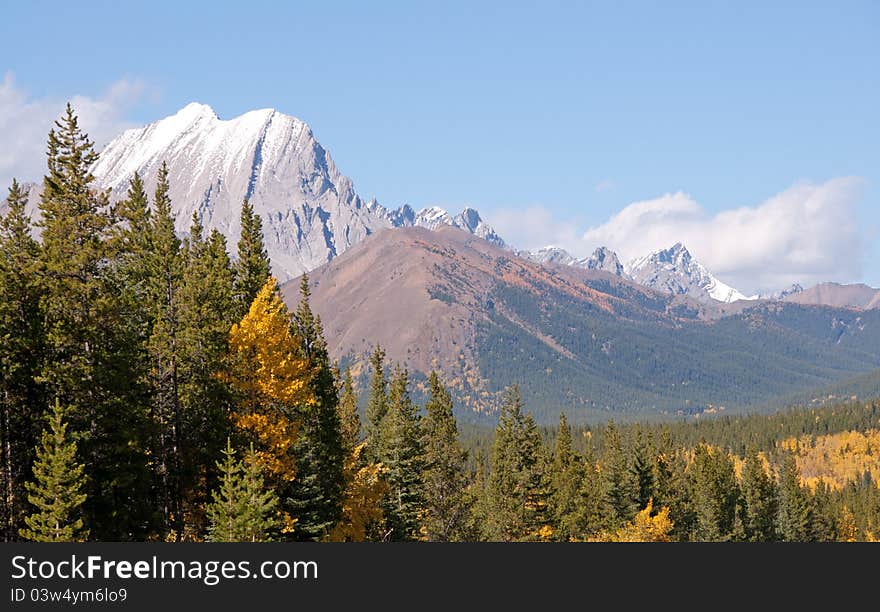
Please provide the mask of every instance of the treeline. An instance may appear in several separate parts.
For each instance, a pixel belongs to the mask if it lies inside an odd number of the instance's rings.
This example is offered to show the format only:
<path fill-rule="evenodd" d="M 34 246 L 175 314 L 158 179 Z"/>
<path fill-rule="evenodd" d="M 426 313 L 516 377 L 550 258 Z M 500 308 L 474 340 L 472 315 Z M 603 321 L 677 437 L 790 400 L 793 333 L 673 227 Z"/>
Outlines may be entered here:
<path fill-rule="evenodd" d="M 792 413 L 755 427 L 762 435 L 748 436 L 724 419 L 698 426 L 615 426 L 573 432 L 563 417 L 551 436 L 539 430 L 514 385 L 507 390 L 487 452 L 468 453 L 461 442 L 450 393 L 436 373 L 430 373 L 424 407 L 412 401 L 410 374 L 399 366 L 390 367 L 380 346 L 372 353 L 363 424 L 353 377 L 330 361 L 320 318 L 311 310 L 308 279 L 302 278 L 300 304 L 292 313 L 282 301 L 265 252 L 259 215 L 244 201 L 236 260 L 229 258 L 226 241 L 215 229 L 206 235 L 196 214 L 183 241 L 176 234 L 166 167 L 162 166 L 152 198 L 136 174 L 123 201 L 110 204 L 107 194 L 95 189 L 89 170 L 97 155 L 70 108 L 49 135 L 48 164 L 40 203 L 39 242 L 33 238 L 23 189 L 14 181 L 0 225 L 0 424 L 2 472 L 2 536 L 4 540 L 331 541 L 509 541 L 870 540 L 880 534 L 880 489 L 868 474 L 840 488 L 804 486 L 793 454 L 768 445 L 799 426 L 777 427 L 786 417 L 805 427 L 817 415 Z M 877 405 L 845 408 L 834 427 L 862 427 L 874 421 Z"/>

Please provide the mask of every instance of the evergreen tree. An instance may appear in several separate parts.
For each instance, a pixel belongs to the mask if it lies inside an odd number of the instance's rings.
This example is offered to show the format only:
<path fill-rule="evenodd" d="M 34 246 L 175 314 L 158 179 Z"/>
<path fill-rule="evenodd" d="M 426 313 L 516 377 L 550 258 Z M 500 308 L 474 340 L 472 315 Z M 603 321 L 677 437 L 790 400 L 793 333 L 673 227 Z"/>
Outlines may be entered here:
<path fill-rule="evenodd" d="M 600 474 L 592 445 L 588 445 L 582 463 L 583 476 L 580 488 L 575 520 L 576 531 L 571 532 L 571 538 L 581 538 L 598 532 L 603 526 L 602 512 L 604 495 L 604 484 Z"/>
<path fill-rule="evenodd" d="M 164 529 L 174 531 L 178 540 L 184 535 L 184 491 L 195 486 L 195 476 L 185 458 L 182 411 L 180 393 L 180 348 L 179 343 L 180 321 L 180 295 L 183 279 L 183 264 L 180 241 L 175 232 L 167 165 L 163 162 L 159 170 L 154 198 L 154 212 L 145 230 L 149 243 L 147 297 L 151 318 L 151 328 L 148 342 L 149 366 L 149 379 L 152 395 L 152 416 L 157 431 L 156 450 L 159 480 L 158 486 L 162 512 Z"/>
<path fill-rule="evenodd" d="M 779 495 L 777 525 L 778 533 L 782 541 L 789 542 L 805 542 L 813 540 L 812 527 L 813 514 L 808 493 L 800 482 L 800 474 L 793 454 L 785 452 L 778 474 L 778 489 Z"/>
<path fill-rule="evenodd" d="M 459 443 L 457 426 L 453 411 L 453 403 L 449 391 L 444 387 L 436 373 L 432 371 L 428 380 L 429 396 L 425 407 L 426 415 L 422 421 L 424 456 L 423 488 L 425 537 L 429 541 L 463 541 L 472 533 L 470 529 L 470 514 L 474 499 L 468 494 L 469 479 L 465 467 L 467 455 Z"/>
<path fill-rule="evenodd" d="M 42 309 L 45 314 L 47 358 L 40 378 L 47 384 L 48 392 L 69 407 L 70 428 L 79 439 L 81 455 L 91 471 L 84 510 L 85 522 L 94 538 L 115 540 L 144 539 L 151 529 L 150 478 L 146 460 L 147 405 L 140 360 L 142 348 L 139 325 L 127 299 L 120 299 L 120 263 L 126 256 L 116 243 L 106 194 L 95 191 L 89 167 L 98 159 L 92 143 L 82 131 L 69 104 L 64 117 L 49 134 L 48 172 L 45 176 L 40 204 L 42 236 L 41 260 L 44 284 Z"/>
<path fill-rule="evenodd" d="M 420 535 L 420 522 L 423 506 L 422 491 L 423 452 L 418 409 L 412 402 L 409 392 L 409 382 L 407 370 L 397 367 L 391 381 L 388 399 L 388 411 L 385 418 L 380 455 L 380 461 L 386 470 L 385 477 L 389 490 L 384 508 L 391 539 L 397 541 L 418 539 Z"/>
<path fill-rule="evenodd" d="M 535 539 L 544 525 L 545 501 L 543 497 L 543 475 L 541 471 L 541 437 L 530 414 L 523 414 L 521 398 L 518 387 L 514 386 L 507 391 L 502 407 L 491 456 L 491 467 L 487 488 L 488 513 L 487 522 L 491 540 L 510 541 Z"/>
<path fill-rule="evenodd" d="M 343 451 L 345 456 L 349 456 L 360 441 L 361 424 L 358 412 L 358 399 L 356 394 L 350 369 L 346 368 L 343 379 L 338 409 L 340 425 L 340 434 Z"/>
<path fill-rule="evenodd" d="M 21 529 L 20 535 L 27 540 L 42 542 L 60 542 L 83 541 L 88 537 L 88 530 L 84 528 L 80 511 L 86 496 L 83 492 L 85 481 L 84 466 L 76 461 L 77 445 L 70 438 L 60 404 L 57 399 L 49 421 L 48 430 L 43 432 L 41 445 L 36 452 L 36 460 L 33 467 L 34 481 L 26 484 L 29 501 L 35 511 L 25 518 L 26 528 Z"/>
<path fill-rule="evenodd" d="M 227 440 L 227 446 L 223 453 L 225 460 L 217 463 L 220 474 L 220 485 L 213 495 L 213 502 L 207 507 L 207 513 L 210 523 L 207 540 L 214 542 L 258 542 L 272 540 L 272 535 L 280 526 L 277 516 L 278 498 L 273 491 L 265 486 L 259 463 L 252 447 L 243 462 L 237 461 L 231 443 Z"/>
<path fill-rule="evenodd" d="M 315 399 L 315 403 L 300 405 L 298 409 L 299 429 L 294 451 L 297 463 L 297 474 L 288 501 L 292 514 L 297 517 L 294 534 L 298 540 L 317 540 L 325 537 L 340 518 L 344 484 L 343 480 L 344 452 L 340 429 L 337 384 L 331 364 L 320 318 L 311 311 L 308 277 L 304 274 L 300 282 L 301 299 L 293 318 L 294 332 L 300 344 L 300 355 L 308 362 L 310 373 L 309 379 L 310 395 Z"/>
<path fill-rule="evenodd" d="M 40 371 L 44 340 L 40 305 L 42 289 L 39 280 L 39 244 L 31 237 L 29 219 L 25 210 L 28 194 L 14 179 L 7 198 L 7 212 L 0 221 L 0 479 L 2 502 L 0 509 L 0 540 L 9 541 L 16 538 L 27 508 L 24 486 L 39 438 L 39 425 L 43 402 L 41 387 L 35 380 Z"/>
<path fill-rule="evenodd" d="M 370 359 L 372 374 L 366 412 L 366 438 L 365 459 L 370 462 L 376 462 L 380 461 L 382 439 L 383 421 L 388 410 L 387 384 L 384 365 L 385 353 L 377 343 L 377 345 Z"/>
<path fill-rule="evenodd" d="M 838 540 L 838 513 L 833 500 L 833 493 L 827 482 L 820 480 L 817 484 L 811 496 L 811 504 L 812 518 L 810 534 L 813 541 L 824 542 L 833 542 Z"/>
<path fill-rule="evenodd" d="M 691 484 L 690 489 L 693 500 L 695 515 L 694 539 L 701 541 L 726 541 L 732 539 L 734 532 L 737 502 L 739 497 L 733 462 L 727 453 L 700 443 L 694 451 L 694 459 L 690 469 Z"/>
<path fill-rule="evenodd" d="M 665 507 L 670 509 L 670 519 L 673 523 L 672 536 L 676 541 L 684 541 L 689 537 L 695 522 L 695 518 L 688 488 L 687 473 L 687 463 L 682 454 L 682 450 L 674 446 L 669 430 L 665 426 L 659 437 L 657 457 L 655 464 L 654 477 L 656 497 L 655 501 L 656 507 Z"/>
<path fill-rule="evenodd" d="M 655 469 L 656 455 L 650 433 L 640 426 L 636 426 L 631 445 L 629 470 L 631 480 L 634 486 L 634 494 L 633 504 L 639 510 L 644 509 L 655 497 Z"/>
<path fill-rule="evenodd" d="M 741 488 L 742 493 L 740 508 L 743 537 L 746 541 L 759 542 L 775 541 L 775 525 L 777 510 L 775 485 L 770 475 L 766 472 L 763 462 L 753 447 L 748 449 L 746 459 L 742 469 Z"/>
<path fill-rule="evenodd" d="M 603 438 L 605 447 L 601 463 L 601 472 L 603 476 L 603 514 L 606 520 L 606 527 L 610 530 L 615 530 L 633 519 L 637 510 L 634 501 L 638 498 L 637 485 L 633 480 L 619 430 L 611 421 L 605 430 Z"/>
<path fill-rule="evenodd" d="M 246 197 L 242 206 L 240 218 L 241 232 L 237 247 L 238 251 L 238 258 L 235 269 L 234 302 L 235 300 L 237 318 L 241 318 L 248 310 L 251 303 L 270 276 L 270 261 L 264 243 L 261 218 L 254 210 Z"/>
<path fill-rule="evenodd" d="M 552 465 L 550 469 L 551 490 L 550 503 L 550 512 L 556 539 L 566 541 L 573 539 L 583 531 L 581 508 L 583 504 L 584 481 L 587 476 L 580 457 L 573 451 L 571 432 L 565 414 L 561 412 L 556 439 Z"/>
<path fill-rule="evenodd" d="M 204 493 L 215 486 L 217 475 L 215 459 L 221 454 L 230 431 L 229 414 L 232 401 L 228 385 L 219 374 L 228 368 L 228 340 L 234 314 L 232 295 L 233 275 L 224 237 L 214 229 L 205 240 L 201 224 L 195 212 L 189 234 L 184 244 L 182 281 L 178 297 L 178 329 L 176 333 L 177 374 L 181 421 L 181 464 L 186 467 L 185 476 L 188 482 L 203 483 L 190 490 L 185 501 L 185 530 L 193 535 L 203 531 L 205 518 L 200 510 L 209 500 Z M 190 446 L 183 441 L 193 441 Z"/>

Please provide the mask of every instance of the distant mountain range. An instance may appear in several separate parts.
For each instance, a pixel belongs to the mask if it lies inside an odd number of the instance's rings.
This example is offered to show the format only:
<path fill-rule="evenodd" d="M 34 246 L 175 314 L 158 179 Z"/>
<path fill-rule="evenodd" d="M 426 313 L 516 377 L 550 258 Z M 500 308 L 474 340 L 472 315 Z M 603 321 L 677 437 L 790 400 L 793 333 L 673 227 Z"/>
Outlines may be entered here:
<path fill-rule="evenodd" d="M 623 415 L 691 414 L 761 405 L 773 399 L 847 380 L 880 368 L 880 311 L 834 308 L 785 302 L 741 301 L 731 304 L 698 301 L 688 296 L 653 290 L 614 273 L 580 266 L 536 263 L 451 226 L 436 229 L 408 228 L 380 231 L 311 273 L 313 308 L 322 316 L 332 356 L 365 376 L 364 359 L 378 341 L 392 360 L 405 364 L 419 381 L 432 369 L 442 371 L 456 391 L 458 403 L 479 414 L 493 411 L 500 389 L 517 382 L 529 407 L 541 421 L 552 421 L 563 409 L 571 418 L 610 418 Z M 291 306 L 298 300 L 298 280 L 285 283 L 281 292 Z"/>
<path fill-rule="evenodd" d="M 588 258 L 578 259 L 557 246 L 531 251 L 516 251 L 471 207 L 454 216 L 442 208 L 432 207 L 416 211 L 407 205 L 389 209 L 374 200 L 364 201 L 355 191 L 351 181 L 340 172 L 305 122 L 272 109 L 255 110 L 229 120 L 221 120 L 209 106 L 192 102 L 173 115 L 138 129 L 127 130 L 107 144 L 93 170 L 98 186 L 110 190 L 112 200 L 123 199 L 133 172 L 139 172 L 152 191 L 161 162 L 167 162 L 178 233 L 185 234 L 195 213 L 205 227 L 218 229 L 233 246 L 238 238 L 241 200 L 248 198 L 262 218 L 268 253 L 272 259 L 273 273 L 283 281 L 324 264 L 377 231 L 384 228 L 453 226 L 538 263 L 601 270 L 636 281 L 647 287 L 675 295 L 685 295 L 704 302 L 718 301 L 727 303 L 745 299 L 788 299 L 802 288 L 798 286 L 766 296 L 747 297 L 714 276 L 681 243 L 622 264 L 614 252 L 602 246 Z M 877 290 L 844 288 L 830 285 L 806 293 L 804 301 L 862 308 L 878 308 Z M 31 216 L 37 218 L 39 186 L 33 183 L 29 205 Z"/>

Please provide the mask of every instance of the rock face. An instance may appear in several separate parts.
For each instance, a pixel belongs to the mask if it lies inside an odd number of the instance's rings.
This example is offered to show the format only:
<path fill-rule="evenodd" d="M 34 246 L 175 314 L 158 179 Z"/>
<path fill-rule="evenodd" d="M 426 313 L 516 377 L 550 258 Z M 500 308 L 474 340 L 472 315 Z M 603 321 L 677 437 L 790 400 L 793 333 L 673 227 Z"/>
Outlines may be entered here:
<path fill-rule="evenodd" d="M 92 170 L 98 187 L 110 190 L 112 200 L 124 199 L 130 178 L 138 171 L 151 194 L 162 162 L 167 163 L 177 231 L 185 235 L 195 214 L 207 229 L 216 228 L 226 236 L 232 254 L 240 234 L 240 206 L 247 197 L 262 220 L 267 249 L 276 276 L 282 281 L 320 266 L 381 229 L 395 227 L 452 225 L 501 246 L 504 242 L 473 208 L 453 217 L 437 207 L 415 213 L 408 205 L 390 211 L 374 200 L 365 203 L 354 190 L 352 181 L 340 172 L 305 122 L 272 109 L 255 110 L 229 120 L 221 120 L 209 106 L 191 103 L 173 115 L 146 126 L 124 132 L 105 146 Z M 28 211 L 35 220 L 38 216 L 39 188 L 32 188 Z"/>
<path fill-rule="evenodd" d="M 519 251 L 518 254 L 522 257 L 534 262 L 542 264 L 547 264 L 570 265 L 577 266 L 579 261 L 564 249 L 554 246 L 548 246 L 537 250 L 531 251 Z"/>
<path fill-rule="evenodd" d="M 624 277 L 624 268 L 615 252 L 605 247 L 598 247 L 590 257 L 582 259 L 577 259 L 564 249 L 554 246 L 548 246 L 534 251 L 519 251 L 519 255 L 536 263 L 549 264 L 568 265 L 583 269 L 600 270 L 619 276 Z"/>
<path fill-rule="evenodd" d="M 584 263 L 583 267 L 589 269 L 602 270 L 618 276 L 624 276 L 624 267 L 621 263 L 616 253 L 606 247 L 599 247 L 594 252 Z"/>
<path fill-rule="evenodd" d="M 325 263 L 374 231 L 390 224 L 374 210 L 366 207 L 354 190 L 351 181 L 340 173 L 327 152 L 317 141 L 308 125 L 297 119 L 270 109 L 256 110 L 227 121 L 219 119 L 209 106 L 192 103 L 171 116 L 139 129 L 128 130 L 108 144 L 92 171 L 100 185 L 111 190 L 111 199 L 122 199 L 134 171 L 142 174 L 149 190 L 154 187 L 158 171 L 164 160 L 168 165 L 172 200 L 177 216 L 177 229 L 181 234 L 187 231 L 194 213 L 207 228 L 216 228 L 228 238 L 232 249 L 240 234 L 239 214 L 243 199 L 248 198 L 262 219 L 266 244 L 276 276 L 287 278 Z"/>
<path fill-rule="evenodd" d="M 658 251 L 632 261 L 627 266 L 627 273 L 638 283 L 651 288 L 676 295 L 687 295 L 703 302 L 714 300 L 727 303 L 747 298 L 741 293 L 717 279 L 701 264 L 693 258 L 687 249 L 680 242 L 670 248 Z"/>

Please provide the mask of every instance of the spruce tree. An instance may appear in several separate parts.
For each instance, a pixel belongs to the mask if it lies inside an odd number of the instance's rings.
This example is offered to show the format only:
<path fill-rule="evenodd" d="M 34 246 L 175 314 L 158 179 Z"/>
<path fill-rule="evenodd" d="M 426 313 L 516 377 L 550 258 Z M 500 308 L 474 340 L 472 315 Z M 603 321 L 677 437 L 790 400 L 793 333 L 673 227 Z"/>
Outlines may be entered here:
<path fill-rule="evenodd" d="M 694 450 L 694 459 L 690 469 L 691 477 L 690 489 L 693 500 L 695 515 L 693 538 L 699 541 L 727 541 L 733 539 L 737 505 L 739 494 L 733 463 L 728 453 L 702 443 Z"/>
<path fill-rule="evenodd" d="M 195 213 L 183 254 L 183 274 L 178 300 L 179 306 L 177 340 L 179 360 L 177 368 L 181 423 L 181 439 L 194 444 L 183 444 L 181 463 L 187 467 L 187 479 L 195 483 L 201 482 L 207 484 L 192 489 L 187 497 L 187 504 L 194 523 L 185 529 L 197 532 L 203 529 L 197 509 L 208 502 L 203 492 L 213 487 L 217 477 L 215 458 L 220 455 L 231 428 L 228 416 L 232 401 L 228 386 L 219 374 L 228 368 L 228 338 L 234 315 L 232 295 L 233 275 L 224 237 L 214 230 L 203 240 L 201 224 Z"/>
<path fill-rule="evenodd" d="M 569 541 L 582 532 L 582 516 L 580 511 L 583 503 L 584 483 L 586 475 L 582 460 L 572 448 L 572 435 L 565 414 L 561 412 L 560 416 L 550 470 L 551 491 L 550 502 L 550 510 L 555 538 L 562 541 Z"/>
<path fill-rule="evenodd" d="M 805 542 L 813 540 L 812 526 L 813 514 L 808 493 L 800 481 L 800 473 L 792 453 L 785 453 L 778 474 L 778 503 L 777 526 L 779 536 L 782 541 L 789 542 Z"/>
<path fill-rule="evenodd" d="M 184 447 L 183 419 L 180 395 L 180 295 L 183 279 L 183 263 L 180 241 L 175 232 L 175 224 L 170 197 L 167 166 L 164 161 L 159 170 L 154 198 L 154 211 L 145 230 L 149 243 L 147 297 L 151 318 L 151 328 L 148 342 L 149 364 L 149 379 L 152 396 L 152 415 L 157 434 L 155 448 L 164 531 L 174 531 L 178 539 L 182 537 L 184 526 L 184 491 L 193 487 L 196 476 L 190 468 Z"/>
<path fill-rule="evenodd" d="M 488 513 L 487 520 L 490 540 L 511 541 L 536 539 L 539 530 L 544 524 L 545 505 L 541 467 L 541 438 L 531 414 L 523 414 L 522 402 L 518 387 L 514 385 L 506 393 L 502 406 L 491 455 L 491 466 L 487 488 Z"/>
<path fill-rule="evenodd" d="M 678 541 L 686 541 L 692 531 L 695 520 L 688 484 L 687 469 L 687 462 L 681 449 L 674 446 L 669 429 L 664 428 L 658 440 L 658 446 L 654 472 L 655 492 L 655 507 L 665 507 L 670 509 L 669 515 L 673 523 L 672 537 Z"/>
<path fill-rule="evenodd" d="M 428 381 L 428 400 L 425 406 L 426 415 L 422 420 L 424 459 L 423 492 L 425 537 L 429 541 L 464 541 L 472 534 L 470 516 L 473 499 L 468 493 L 469 479 L 466 470 L 467 454 L 460 445 L 451 395 L 441 382 L 436 372 L 432 371 Z"/>
<path fill-rule="evenodd" d="M 633 503 L 637 510 L 643 510 L 654 498 L 656 493 L 655 488 L 655 467 L 656 455 L 650 433 L 640 426 L 636 426 L 632 437 L 629 470 L 634 487 L 634 495 Z"/>
<path fill-rule="evenodd" d="M 606 527 L 609 531 L 613 531 L 632 520 L 638 510 L 635 505 L 635 501 L 638 497 L 637 484 L 633 480 L 619 430 L 614 423 L 610 422 L 604 431 L 604 451 L 601 462 L 601 472 L 603 476 L 603 514 L 606 520 Z"/>
<path fill-rule="evenodd" d="M 754 542 L 767 542 L 775 540 L 775 526 L 777 510 L 776 490 L 773 480 L 765 469 L 762 461 L 755 448 L 751 447 L 747 450 L 746 459 L 742 469 L 740 510 L 743 535 L 744 540 Z"/>
<path fill-rule="evenodd" d="M 42 387 L 34 380 L 39 374 L 44 345 L 43 324 L 40 307 L 42 289 L 39 280 L 39 246 L 30 233 L 30 222 L 26 212 L 27 192 L 14 179 L 7 198 L 7 211 L 0 221 L 0 481 L 2 500 L 0 508 L 0 541 L 15 540 L 27 509 L 25 485 L 39 439 L 39 424 L 43 409 Z"/>
<path fill-rule="evenodd" d="M 385 353 L 377 343 L 370 360 L 372 375 L 366 410 L 366 436 L 365 459 L 369 462 L 376 462 L 380 461 L 383 421 L 388 410 L 387 384 L 384 365 Z"/>
<path fill-rule="evenodd" d="M 77 446 L 69 434 L 60 403 L 56 400 L 49 422 L 49 428 L 43 432 L 41 444 L 36 453 L 36 460 L 33 466 L 34 481 L 26 483 L 29 502 L 35 511 L 25 518 L 26 527 L 21 529 L 20 534 L 23 539 L 40 542 L 61 542 L 84 541 L 88 536 L 88 529 L 84 528 L 80 509 L 87 496 L 83 491 L 85 483 L 84 466 L 76 461 Z"/>
<path fill-rule="evenodd" d="M 423 507 L 422 491 L 423 451 L 418 410 L 410 398 L 408 372 L 397 366 L 390 384 L 387 415 L 383 420 L 384 427 L 381 440 L 380 461 L 386 469 L 385 477 L 389 490 L 384 508 L 391 539 L 397 541 L 414 540 L 420 537 L 420 520 Z"/>
<path fill-rule="evenodd" d="M 126 297 L 120 298 L 126 277 L 120 273 L 129 252 L 114 240 L 113 222 L 106 194 L 95 190 L 89 168 L 98 159 L 92 143 L 82 131 L 69 104 L 64 117 L 49 134 L 47 172 L 40 201 L 42 237 L 41 260 L 45 290 L 41 306 L 45 316 L 47 357 L 41 376 L 49 393 L 69 407 L 70 428 L 79 438 L 81 456 L 91 471 L 84 510 L 86 524 L 94 538 L 115 540 L 142 539 L 149 533 L 152 513 L 149 501 L 150 477 L 146 459 L 147 402 L 142 371 L 141 323 Z"/>
<path fill-rule="evenodd" d="M 241 318 L 247 311 L 251 303 L 270 276 L 270 261 L 264 243 L 261 218 L 254 210 L 247 198 L 243 201 L 240 218 L 241 232 L 237 247 L 238 257 L 235 268 L 234 300 L 236 309 L 237 319 Z"/>
<path fill-rule="evenodd" d="M 266 487 L 259 464 L 252 447 L 246 455 L 243 462 L 235 459 L 235 452 L 228 440 L 223 454 L 225 459 L 217 464 L 220 475 L 220 483 L 218 489 L 213 492 L 213 502 L 207 506 L 207 514 L 210 522 L 207 540 L 213 542 L 256 542 L 269 541 L 280 526 L 277 516 L 278 499 L 274 492 Z"/>
<path fill-rule="evenodd" d="M 309 384 L 315 403 L 302 405 L 298 408 L 299 428 L 294 450 L 297 462 L 297 473 L 288 502 L 292 513 L 298 519 L 294 527 L 294 538 L 301 540 L 317 540 L 326 536 L 340 517 L 342 508 L 344 453 L 338 409 L 339 397 L 320 318 L 311 311 L 308 277 L 304 274 L 300 282 L 301 300 L 293 317 L 294 333 L 300 344 L 300 355 L 308 361 L 310 371 Z"/>

